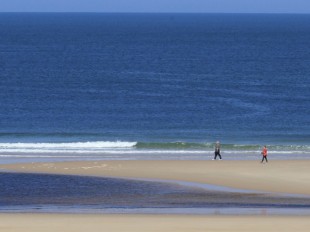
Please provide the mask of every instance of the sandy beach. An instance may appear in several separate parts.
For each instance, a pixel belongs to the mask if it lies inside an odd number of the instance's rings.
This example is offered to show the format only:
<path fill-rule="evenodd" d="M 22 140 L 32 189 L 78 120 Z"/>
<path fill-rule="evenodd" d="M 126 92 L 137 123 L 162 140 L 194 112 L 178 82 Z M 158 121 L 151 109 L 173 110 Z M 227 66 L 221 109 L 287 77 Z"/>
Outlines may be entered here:
<path fill-rule="evenodd" d="M 227 231 L 231 232 L 248 231 L 258 232 L 275 231 L 280 231 L 284 232 L 295 231 L 304 232 L 309 231 L 310 225 L 309 217 L 287 217 L 271 216 L 267 217 L 257 216 L 201 216 L 179 215 L 96 215 L 40 214 L 0 214 L 0 231 L 29 232 L 51 232 L 55 231 L 76 232 L 94 231 L 125 232 L 143 232 L 147 231 L 152 232 L 180 232 L 217 231 Z"/>
<path fill-rule="evenodd" d="M 1 170 L 29 173 L 46 173 L 109 177 L 136 178 L 186 181 L 197 183 L 205 183 L 249 190 L 310 195 L 310 160 L 296 161 L 286 161 L 276 160 L 263 165 L 256 161 L 92 161 L 49 163 L 8 164 L 0 166 Z M 186 231 L 190 232 L 201 231 L 308 231 L 310 227 L 309 216 L 242 215 L 161 215 L 129 214 L 125 215 L 89 214 L 14 214 L 6 213 L 0 215 L 0 231 L 27 231 L 54 231 L 58 230 L 65 231 L 136 231 Z"/>

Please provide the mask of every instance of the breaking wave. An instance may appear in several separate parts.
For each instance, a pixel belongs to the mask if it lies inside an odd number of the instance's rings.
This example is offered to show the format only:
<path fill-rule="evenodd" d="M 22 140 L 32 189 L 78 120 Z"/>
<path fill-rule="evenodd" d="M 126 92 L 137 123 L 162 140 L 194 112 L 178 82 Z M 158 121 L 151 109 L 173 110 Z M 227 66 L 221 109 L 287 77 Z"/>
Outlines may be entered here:
<path fill-rule="evenodd" d="M 21 143 L 17 142 L 13 143 L 0 143 L 0 152 L 3 153 L 17 152 L 30 153 L 73 153 L 106 153 L 104 152 L 113 153 L 122 152 L 133 153 L 131 152 L 140 153 L 147 152 L 160 153 L 178 153 L 191 152 L 195 153 L 212 152 L 214 147 L 214 143 L 201 143 L 179 142 L 142 142 L 120 141 L 93 141 L 91 142 L 82 142 L 52 143 Z M 310 146 L 306 145 L 269 145 L 268 148 L 271 153 L 310 153 Z M 222 144 L 221 147 L 222 151 L 226 153 L 248 153 L 260 151 L 262 145 L 251 145 L 229 144 Z"/>

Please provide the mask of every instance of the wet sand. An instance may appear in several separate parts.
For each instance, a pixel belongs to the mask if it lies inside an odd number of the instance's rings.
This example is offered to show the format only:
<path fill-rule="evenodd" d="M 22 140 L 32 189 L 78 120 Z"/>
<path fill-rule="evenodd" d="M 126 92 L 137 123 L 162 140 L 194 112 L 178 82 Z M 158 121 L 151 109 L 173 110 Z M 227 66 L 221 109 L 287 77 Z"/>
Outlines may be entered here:
<path fill-rule="evenodd" d="M 310 195 L 310 160 L 296 161 L 284 161 L 280 160 L 272 161 L 267 164 L 261 164 L 257 161 L 223 161 L 104 161 L 45 163 L 37 163 L 2 165 L 0 168 L 15 172 L 63 174 L 104 177 L 113 177 L 172 180 L 211 184 L 250 190 L 268 192 Z M 107 214 L 14 214 L 0 214 L 0 231 L 30 232 L 43 231 L 108 231 L 128 232 L 151 231 L 162 232 L 185 231 L 189 232 L 204 231 L 265 231 L 309 231 L 310 225 L 310 216 L 290 215 L 285 216 L 265 215 L 216 215 L 178 215 L 170 214 L 164 215 L 130 214 L 123 215 Z"/>

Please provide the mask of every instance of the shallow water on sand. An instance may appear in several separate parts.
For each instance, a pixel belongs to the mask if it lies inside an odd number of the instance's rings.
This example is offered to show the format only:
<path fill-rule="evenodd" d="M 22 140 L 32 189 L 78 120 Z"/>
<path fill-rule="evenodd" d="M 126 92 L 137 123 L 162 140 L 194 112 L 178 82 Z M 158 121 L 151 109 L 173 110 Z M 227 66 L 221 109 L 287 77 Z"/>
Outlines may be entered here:
<path fill-rule="evenodd" d="M 310 199 L 305 197 L 283 196 L 278 196 L 260 193 L 228 192 L 212 191 L 192 186 L 186 186 L 178 184 L 153 181 L 133 180 L 62 175 L 38 174 L 6 173 L 0 173 L 0 212 L 53 212 L 96 213 L 174 213 L 215 214 L 219 213 L 224 214 L 244 214 L 246 213 L 259 214 L 263 213 L 268 214 L 310 214 Z"/>

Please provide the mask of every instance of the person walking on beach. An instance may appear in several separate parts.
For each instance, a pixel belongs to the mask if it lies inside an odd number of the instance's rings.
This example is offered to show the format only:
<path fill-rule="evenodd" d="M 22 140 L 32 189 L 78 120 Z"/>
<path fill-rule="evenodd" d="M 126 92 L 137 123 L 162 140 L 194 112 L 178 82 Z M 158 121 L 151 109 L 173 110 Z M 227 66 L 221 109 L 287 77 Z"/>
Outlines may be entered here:
<path fill-rule="evenodd" d="M 268 151 L 266 146 L 264 146 L 261 153 L 263 156 L 263 157 L 261 162 L 262 164 L 265 159 L 267 163 L 268 162 L 267 157 L 267 155 Z"/>
<path fill-rule="evenodd" d="M 217 156 L 219 156 L 219 159 L 222 160 L 222 158 L 220 152 L 220 143 L 218 140 L 215 145 L 215 155 L 213 160 L 216 160 Z"/>

